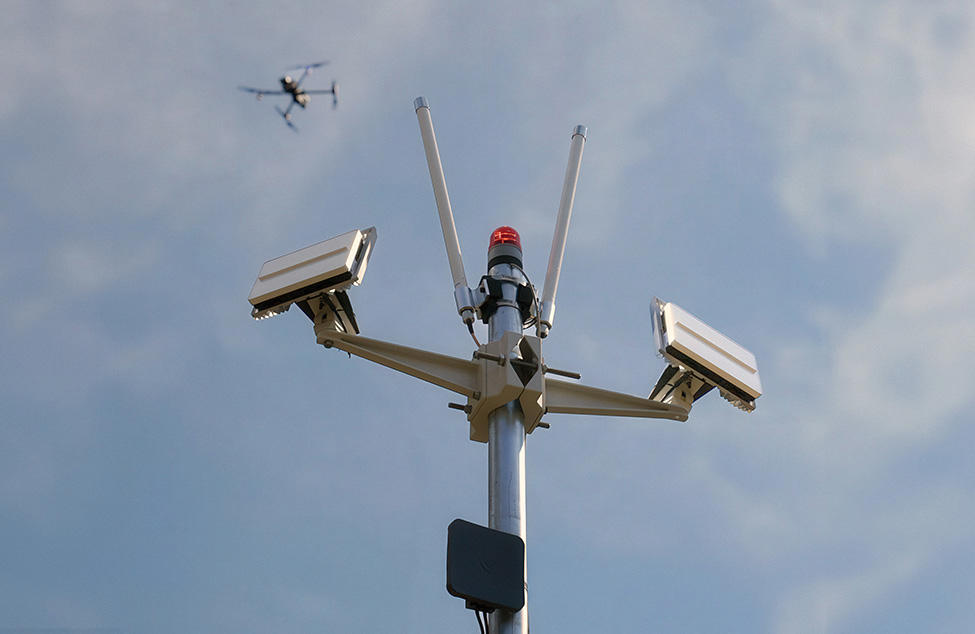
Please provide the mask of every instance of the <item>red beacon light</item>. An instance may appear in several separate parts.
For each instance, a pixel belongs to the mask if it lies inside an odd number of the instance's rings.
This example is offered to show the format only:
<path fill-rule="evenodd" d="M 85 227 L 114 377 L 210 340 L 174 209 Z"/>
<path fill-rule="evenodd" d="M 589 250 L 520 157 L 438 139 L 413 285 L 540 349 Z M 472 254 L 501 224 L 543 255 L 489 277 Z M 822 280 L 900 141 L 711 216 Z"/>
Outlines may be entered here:
<path fill-rule="evenodd" d="M 488 255 L 488 270 L 498 264 L 508 263 L 522 268 L 522 251 L 520 237 L 517 231 L 509 226 L 501 226 L 492 232 L 489 244 Z"/>
<path fill-rule="evenodd" d="M 509 226 L 501 226 L 492 232 L 489 245 L 489 249 L 501 244 L 512 244 L 521 250 L 521 243 L 519 234 L 515 229 Z"/>

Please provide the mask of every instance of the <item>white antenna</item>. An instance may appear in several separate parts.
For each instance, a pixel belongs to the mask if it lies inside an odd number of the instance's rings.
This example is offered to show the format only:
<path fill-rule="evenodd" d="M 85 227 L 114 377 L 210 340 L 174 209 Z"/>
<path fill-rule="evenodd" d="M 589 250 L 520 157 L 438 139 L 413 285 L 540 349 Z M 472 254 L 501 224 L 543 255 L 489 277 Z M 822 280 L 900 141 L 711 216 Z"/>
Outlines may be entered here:
<path fill-rule="evenodd" d="M 555 298 L 559 281 L 566 240 L 570 221 L 583 150 L 587 134 L 587 128 L 579 124 L 574 130 L 571 140 L 570 151 L 558 213 L 543 290 L 537 333 L 540 338 L 546 338 L 553 324 L 555 309 Z"/>
<path fill-rule="evenodd" d="M 472 294 L 468 286 L 462 260 L 461 252 L 450 203 L 429 107 L 425 97 L 415 98 L 414 105 L 419 124 L 429 171 L 439 214 L 444 241 L 454 286 L 454 294 L 458 312 L 469 327 L 474 321 L 474 304 Z"/>

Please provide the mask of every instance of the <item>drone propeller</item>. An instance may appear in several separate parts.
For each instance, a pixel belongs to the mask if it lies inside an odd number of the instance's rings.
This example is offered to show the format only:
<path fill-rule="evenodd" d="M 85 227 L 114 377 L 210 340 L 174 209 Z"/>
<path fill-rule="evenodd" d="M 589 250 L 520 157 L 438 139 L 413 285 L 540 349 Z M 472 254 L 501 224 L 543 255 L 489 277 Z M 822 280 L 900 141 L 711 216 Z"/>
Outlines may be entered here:
<path fill-rule="evenodd" d="M 305 90 L 305 94 L 313 95 L 322 94 L 330 94 L 333 96 L 332 103 L 333 109 L 337 107 L 338 103 L 338 93 L 339 87 L 337 82 L 333 81 L 330 89 L 325 89 Z"/>
<path fill-rule="evenodd" d="M 287 111 L 283 110 L 279 107 L 275 105 L 275 108 L 280 115 L 281 115 L 287 126 L 297 133 L 298 131 L 297 127 L 291 122 L 290 109 L 290 105 Z"/>
<path fill-rule="evenodd" d="M 298 65 L 285 70 L 303 70 L 310 71 L 310 69 L 317 68 L 328 64 L 330 61 L 323 61 L 315 63 Z"/>
<path fill-rule="evenodd" d="M 312 72 L 312 69 L 317 68 L 324 65 L 328 63 L 328 61 L 323 61 L 315 63 L 299 66 L 289 69 L 290 70 L 296 70 L 303 69 L 303 72 L 300 77 L 296 83 L 299 88 L 303 82 L 308 75 Z"/>
<path fill-rule="evenodd" d="M 260 89 L 244 86 L 238 86 L 239 90 L 255 94 L 257 99 L 260 100 L 265 95 L 272 94 L 277 95 L 281 95 L 285 94 L 284 91 L 276 90 L 268 90 Z"/>

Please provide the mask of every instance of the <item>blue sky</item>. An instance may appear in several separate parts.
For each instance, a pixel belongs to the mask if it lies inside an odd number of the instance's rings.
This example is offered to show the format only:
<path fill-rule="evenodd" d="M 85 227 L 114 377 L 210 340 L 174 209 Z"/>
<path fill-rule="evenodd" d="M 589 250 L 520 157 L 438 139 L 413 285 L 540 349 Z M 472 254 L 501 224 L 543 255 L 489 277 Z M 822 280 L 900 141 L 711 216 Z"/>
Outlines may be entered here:
<path fill-rule="evenodd" d="M 364 284 L 351 295 L 363 334 L 466 358 L 472 345 L 457 316 L 412 101 L 423 94 L 431 105 L 469 279 L 482 275 L 489 232 L 504 223 L 521 231 L 528 273 L 543 279 L 572 128 L 583 123 L 589 130 L 559 292 L 557 323 L 543 350 L 550 366 L 579 370 L 588 384 L 644 395 L 664 365 L 652 352 L 648 304 L 655 295 L 685 307 L 756 352 L 766 393 L 748 416 L 713 395 L 696 405 L 688 424 L 553 415 L 528 443 L 529 616 L 536 631 L 701 632 L 954 632 L 975 630 L 971 603 L 975 557 L 971 412 L 975 349 L 975 153 L 973 9 L 963 2 L 744 2 L 732 7 L 664 0 L 634 3 L 194 3 L 6 3 L 0 39 L 0 191 L 0 371 L 0 628 L 109 628 L 124 632 L 477 631 L 472 615 L 443 589 L 446 527 L 456 516 L 486 524 L 486 446 L 468 441 L 466 420 L 446 406 L 450 393 L 316 345 L 310 325 L 300 312 L 253 323 L 245 297 L 264 260 L 354 228 L 376 225 L 380 237 Z M 334 112 L 323 97 L 298 114 L 299 136 L 284 127 L 269 104 L 235 91 L 238 84 L 272 86 L 286 66 L 329 58 L 308 87 L 340 82 L 343 100 Z"/>

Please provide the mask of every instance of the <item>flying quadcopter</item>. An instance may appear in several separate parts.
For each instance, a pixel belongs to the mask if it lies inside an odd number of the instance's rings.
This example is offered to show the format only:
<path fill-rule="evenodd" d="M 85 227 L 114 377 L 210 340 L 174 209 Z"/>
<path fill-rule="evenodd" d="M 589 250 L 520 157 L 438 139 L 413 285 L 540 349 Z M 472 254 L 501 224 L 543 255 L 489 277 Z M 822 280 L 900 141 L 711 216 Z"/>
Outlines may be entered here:
<path fill-rule="evenodd" d="M 239 85 L 240 90 L 256 94 L 256 99 L 261 100 L 266 95 L 290 95 L 291 101 L 283 111 L 279 106 L 274 107 L 290 128 L 297 132 L 297 128 L 292 122 L 291 110 L 297 103 L 303 110 L 311 100 L 310 94 L 331 94 L 333 98 L 332 102 L 333 108 L 337 107 L 338 99 L 338 84 L 333 80 L 330 89 L 314 90 L 304 90 L 301 85 L 305 78 L 316 68 L 326 65 L 326 61 L 293 67 L 287 70 L 304 70 L 296 82 L 289 74 L 280 78 L 281 90 L 261 89 Z"/>

